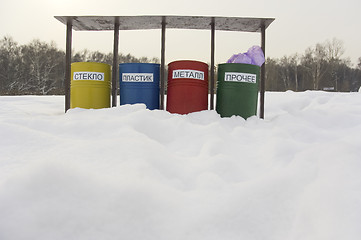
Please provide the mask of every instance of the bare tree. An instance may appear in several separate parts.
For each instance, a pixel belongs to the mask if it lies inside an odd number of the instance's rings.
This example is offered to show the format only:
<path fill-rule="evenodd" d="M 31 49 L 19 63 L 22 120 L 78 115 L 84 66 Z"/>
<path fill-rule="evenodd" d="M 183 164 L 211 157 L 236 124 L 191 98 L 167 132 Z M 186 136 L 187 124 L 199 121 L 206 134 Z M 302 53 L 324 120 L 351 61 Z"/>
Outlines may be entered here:
<path fill-rule="evenodd" d="M 290 76 L 289 62 L 289 58 L 286 56 L 284 56 L 280 61 L 280 70 L 279 75 L 283 82 L 284 88 L 286 90 L 290 90 L 291 80 L 290 81 L 291 74 Z"/>
<path fill-rule="evenodd" d="M 21 51 L 25 67 L 28 71 L 28 76 L 25 81 L 28 87 L 32 89 L 38 93 L 45 95 L 56 88 L 56 79 L 54 79 L 56 70 L 56 68 L 62 66 L 64 58 L 64 53 L 57 49 L 54 42 L 49 44 L 42 42 L 38 40 L 33 40 L 30 44 L 23 47 Z"/>
<path fill-rule="evenodd" d="M 13 90 L 15 86 L 17 81 L 21 76 L 21 70 L 20 72 L 21 65 L 20 48 L 16 42 L 10 37 L 5 37 L 0 40 L 0 93 L 8 93 Z"/>
<path fill-rule="evenodd" d="M 312 89 L 316 90 L 320 89 L 320 84 L 322 79 L 328 70 L 327 59 L 327 54 L 325 45 L 323 44 L 317 43 L 319 44 L 316 44 L 315 48 L 310 48 L 306 49 L 305 54 L 302 58 L 301 62 L 305 70 L 311 78 L 312 82 Z"/>
<path fill-rule="evenodd" d="M 327 59 L 329 66 L 329 72 L 331 76 L 330 75 L 329 83 L 330 85 L 334 85 L 335 91 L 338 91 L 340 87 L 340 83 L 339 83 L 343 76 L 342 72 L 344 72 L 343 67 L 343 66 L 347 64 L 347 60 L 342 60 L 341 57 L 344 53 L 345 51 L 344 46 L 342 41 L 335 38 L 333 38 L 332 41 L 326 41 L 325 43 L 325 47 L 327 55 Z"/>
<path fill-rule="evenodd" d="M 293 55 L 290 58 L 290 66 L 292 69 L 293 70 L 294 82 L 295 85 L 294 90 L 297 91 L 299 90 L 299 82 L 298 73 L 299 57 L 297 53 Z"/>
<path fill-rule="evenodd" d="M 324 45 L 325 45 L 326 55 L 327 53 L 327 58 L 329 61 L 334 60 L 340 60 L 341 56 L 344 54 L 345 50 L 344 46 L 342 41 L 335 38 L 333 38 L 332 41 L 327 40 Z"/>

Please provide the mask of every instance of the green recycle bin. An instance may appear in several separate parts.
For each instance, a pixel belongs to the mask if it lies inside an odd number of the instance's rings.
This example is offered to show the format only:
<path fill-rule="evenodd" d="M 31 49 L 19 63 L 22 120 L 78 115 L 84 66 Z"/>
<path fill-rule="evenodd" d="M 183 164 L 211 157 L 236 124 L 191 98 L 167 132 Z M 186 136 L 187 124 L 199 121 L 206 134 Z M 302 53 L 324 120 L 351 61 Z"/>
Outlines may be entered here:
<path fill-rule="evenodd" d="M 240 116 L 246 119 L 257 114 L 258 90 L 260 74 L 260 67 L 256 65 L 237 63 L 226 63 L 218 65 L 217 91 L 216 108 L 217 113 L 221 115 L 221 117 L 230 117 L 234 115 Z"/>

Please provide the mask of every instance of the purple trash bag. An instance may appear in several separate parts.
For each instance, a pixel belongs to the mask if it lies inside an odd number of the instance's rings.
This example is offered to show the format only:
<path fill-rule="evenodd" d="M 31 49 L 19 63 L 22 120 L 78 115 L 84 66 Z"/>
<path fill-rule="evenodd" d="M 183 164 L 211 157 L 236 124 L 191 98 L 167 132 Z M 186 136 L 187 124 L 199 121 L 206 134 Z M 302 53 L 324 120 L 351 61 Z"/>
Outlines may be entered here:
<path fill-rule="evenodd" d="M 230 59 L 228 59 L 227 63 L 238 63 L 251 64 L 261 66 L 265 61 L 264 53 L 263 52 L 260 46 L 251 46 L 253 47 L 249 48 L 247 52 L 245 53 L 234 54 Z"/>
<path fill-rule="evenodd" d="M 252 59 L 252 63 L 251 64 L 255 65 L 262 66 L 262 65 L 265 61 L 264 53 L 263 52 L 261 47 L 257 46 L 252 46 L 254 47 L 249 48 L 246 54 Z"/>
<path fill-rule="evenodd" d="M 252 64 L 252 59 L 248 56 L 246 55 L 248 54 L 244 54 L 240 53 L 240 55 L 239 53 L 235 59 L 234 59 L 233 63 L 239 63 L 248 64 Z"/>
<path fill-rule="evenodd" d="M 229 63 L 239 63 L 250 64 L 252 63 L 252 59 L 247 56 L 247 54 L 240 53 L 238 54 L 231 55 L 233 56 L 226 62 Z"/>
<path fill-rule="evenodd" d="M 236 58 L 238 54 L 233 54 L 231 58 L 229 59 L 228 59 L 227 63 L 233 63 L 234 59 Z"/>

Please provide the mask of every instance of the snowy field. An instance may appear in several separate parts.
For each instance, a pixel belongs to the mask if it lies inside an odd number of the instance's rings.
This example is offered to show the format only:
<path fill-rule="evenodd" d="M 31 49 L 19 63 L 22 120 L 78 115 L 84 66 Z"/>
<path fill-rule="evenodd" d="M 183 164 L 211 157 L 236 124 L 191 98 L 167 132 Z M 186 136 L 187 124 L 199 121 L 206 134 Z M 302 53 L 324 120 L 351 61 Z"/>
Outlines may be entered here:
<path fill-rule="evenodd" d="M 332 93 L 308 91 L 304 92 L 266 93 L 265 121 L 253 116 L 246 121 L 239 117 L 221 118 L 213 111 L 204 111 L 181 116 L 158 110 L 148 111 L 143 105 L 123 106 L 110 109 L 91 110 L 73 109 L 64 114 L 64 97 L 44 96 L 0 96 L 0 240 L 361 240 L 361 93 Z"/>

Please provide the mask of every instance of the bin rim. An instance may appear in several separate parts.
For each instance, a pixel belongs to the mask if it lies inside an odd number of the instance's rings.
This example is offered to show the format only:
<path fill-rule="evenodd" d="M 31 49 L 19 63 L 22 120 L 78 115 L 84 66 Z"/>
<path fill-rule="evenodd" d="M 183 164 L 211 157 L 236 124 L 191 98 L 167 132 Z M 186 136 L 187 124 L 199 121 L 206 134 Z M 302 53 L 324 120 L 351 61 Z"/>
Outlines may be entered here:
<path fill-rule="evenodd" d="M 141 65 L 151 65 L 160 66 L 160 64 L 158 63 L 139 63 L 133 62 L 135 63 L 119 63 L 119 67 L 121 65 L 136 65 L 134 64 Z"/>
<path fill-rule="evenodd" d="M 86 64 L 92 64 L 105 65 L 111 67 L 111 65 L 106 63 L 100 62 L 74 62 L 72 63 L 71 64 L 71 65 L 76 64 L 81 64 L 79 63 Z"/>
<path fill-rule="evenodd" d="M 206 65 L 208 68 L 208 64 L 204 62 L 196 60 L 174 60 L 176 61 L 169 62 L 168 65 L 173 64 L 171 63 L 183 62 L 194 63 L 198 63 Z"/>

